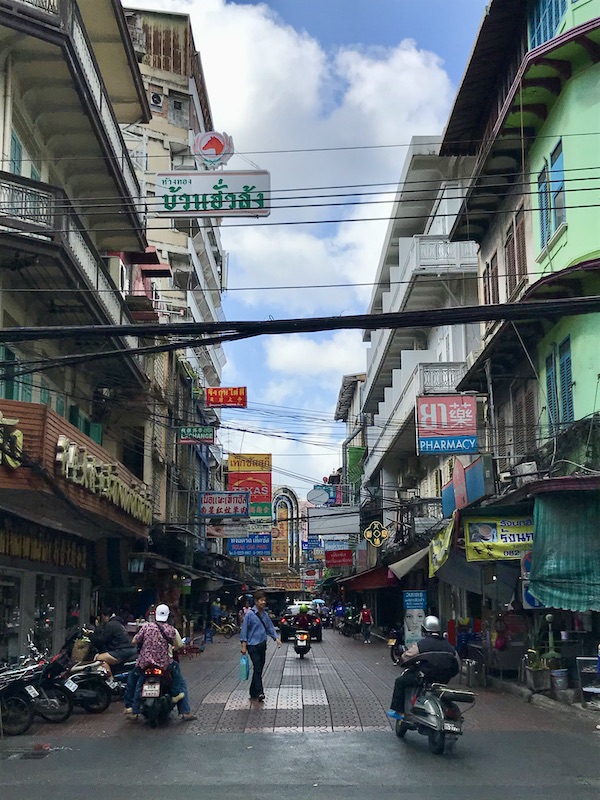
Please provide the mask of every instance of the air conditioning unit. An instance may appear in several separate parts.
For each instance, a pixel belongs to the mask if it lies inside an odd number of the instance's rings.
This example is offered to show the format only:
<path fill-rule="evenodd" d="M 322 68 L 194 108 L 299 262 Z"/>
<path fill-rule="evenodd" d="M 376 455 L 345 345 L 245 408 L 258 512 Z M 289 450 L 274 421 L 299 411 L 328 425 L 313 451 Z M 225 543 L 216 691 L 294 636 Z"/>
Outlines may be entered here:
<path fill-rule="evenodd" d="M 150 103 L 153 108 L 157 110 L 162 110 L 163 106 L 164 98 L 163 94 L 158 92 L 150 92 Z"/>
<path fill-rule="evenodd" d="M 467 369 L 471 369 L 481 353 L 481 348 L 470 352 L 467 356 L 466 363 Z"/>

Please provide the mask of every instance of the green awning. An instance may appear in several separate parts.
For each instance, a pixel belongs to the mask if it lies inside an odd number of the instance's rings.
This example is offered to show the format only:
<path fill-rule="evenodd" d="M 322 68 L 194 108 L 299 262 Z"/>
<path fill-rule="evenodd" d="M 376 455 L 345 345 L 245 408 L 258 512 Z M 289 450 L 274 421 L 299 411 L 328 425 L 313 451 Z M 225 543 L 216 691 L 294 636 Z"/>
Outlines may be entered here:
<path fill-rule="evenodd" d="M 600 611 L 600 492 L 581 491 L 577 492 L 559 491 L 555 493 L 536 497 L 534 508 L 534 541 L 529 590 L 544 606 L 582 612 L 593 610 Z"/>

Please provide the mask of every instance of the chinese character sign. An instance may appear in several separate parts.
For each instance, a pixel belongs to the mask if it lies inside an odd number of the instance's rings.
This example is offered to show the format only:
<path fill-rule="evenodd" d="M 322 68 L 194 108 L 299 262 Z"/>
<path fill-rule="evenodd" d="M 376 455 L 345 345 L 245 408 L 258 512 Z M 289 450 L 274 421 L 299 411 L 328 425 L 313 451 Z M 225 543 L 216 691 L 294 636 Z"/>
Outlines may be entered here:
<path fill-rule="evenodd" d="M 249 517 L 249 493 L 244 491 L 230 492 L 206 492 L 199 492 L 199 517 Z"/>
<path fill-rule="evenodd" d="M 417 398 L 417 437 L 419 454 L 430 453 L 450 454 L 471 453 L 478 453 L 476 399 L 473 395 L 457 395 L 446 396 L 430 395 Z"/>
<path fill-rule="evenodd" d="M 246 387 L 206 387 L 206 407 L 228 407 L 247 408 L 247 394 Z"/>

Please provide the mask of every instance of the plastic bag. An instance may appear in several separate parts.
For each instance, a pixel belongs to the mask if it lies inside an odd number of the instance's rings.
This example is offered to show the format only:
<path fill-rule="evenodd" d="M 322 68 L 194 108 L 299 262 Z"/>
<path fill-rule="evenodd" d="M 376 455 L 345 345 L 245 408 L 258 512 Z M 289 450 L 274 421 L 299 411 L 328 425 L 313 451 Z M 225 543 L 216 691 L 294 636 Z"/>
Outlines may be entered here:
<path fill-rule="evenodd" d="M 249 658 L 247 654 L 242 654 L 240 658 L 239 669 L 239 677 L 240 681 L 248 680 L 250 671 L 250 667 Z"/>

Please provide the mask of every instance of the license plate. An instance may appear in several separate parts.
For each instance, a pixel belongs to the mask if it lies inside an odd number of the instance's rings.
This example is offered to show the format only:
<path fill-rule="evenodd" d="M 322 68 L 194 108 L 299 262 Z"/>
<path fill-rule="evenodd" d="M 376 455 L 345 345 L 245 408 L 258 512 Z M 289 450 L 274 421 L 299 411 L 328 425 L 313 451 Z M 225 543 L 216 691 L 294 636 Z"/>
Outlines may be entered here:
<path fill-rule="evenodd" d="M 114 689 L 118 686 L 117 682 L 115 680 L 111 680 L 107 681 L 108 688 Z"/>
<path fill-rule="evenodd" d="M 78 688 L 78 684 L 70 678 L 66 680 L 64 684 L 67 689 L 72 692 L 76 692 Z"/>
<path fill-rule="evenodd" d="M 307 643 L 307 642 L 303 640 L 299 640 L 298 642 L 297 640 L 297 646 L 301 647 L 305 647 Z"/>
<path fill-rule="evenodd" d="M 38 697 L 39 696 L 39 692 L 33 686 L 29 685 L 28 684 L 25 688 L 26 692 L 28 693 L 30 697 L 34 699 Z"/>
<path fill-rule="evenodd" d="M 142 690 L 142 697 L 147 698 L 156 698 L 160 696 L 160 683 L 144 683 Z"/>
<path fill-rule="evenodd" d="M 453 723 L 446 722 L 445 724 L 444 722 L 444 731 L 459 733 L 461 732 L 460 726 L 457 725 Z"/>
<path fill-rule="evenodd" d="M 396 639 L 388 639 L 387 645 L 390 646 L 390 647 L 396 644 Z"/>

